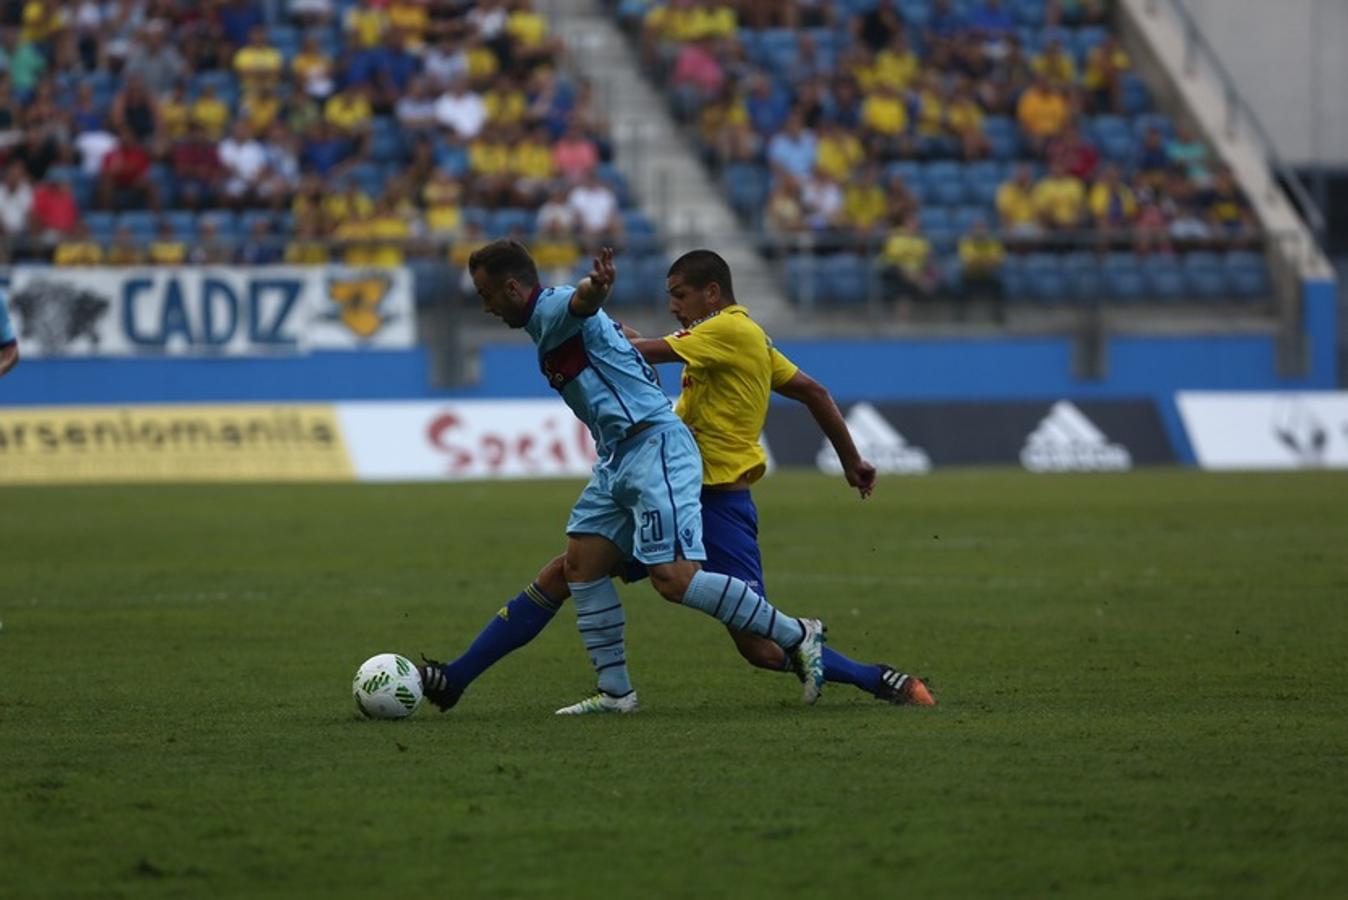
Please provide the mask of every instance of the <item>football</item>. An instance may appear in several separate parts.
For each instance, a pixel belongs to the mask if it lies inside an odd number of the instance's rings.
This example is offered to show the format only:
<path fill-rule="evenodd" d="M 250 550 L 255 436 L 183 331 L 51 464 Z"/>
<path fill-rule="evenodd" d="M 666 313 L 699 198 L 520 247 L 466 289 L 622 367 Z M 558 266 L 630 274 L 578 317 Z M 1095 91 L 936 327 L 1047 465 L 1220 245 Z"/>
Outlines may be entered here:
<path fill-rule="evenodd" d="M 421 703 L 423 694 L 420 676 L 414 664 L 403 656 L 392 653 L 384 653 L 372 657 L 360 665 L 353 679 L 353 695 L 357 707 L 365 717 L 381 719 L 398 719 L 411 715 Z"/>

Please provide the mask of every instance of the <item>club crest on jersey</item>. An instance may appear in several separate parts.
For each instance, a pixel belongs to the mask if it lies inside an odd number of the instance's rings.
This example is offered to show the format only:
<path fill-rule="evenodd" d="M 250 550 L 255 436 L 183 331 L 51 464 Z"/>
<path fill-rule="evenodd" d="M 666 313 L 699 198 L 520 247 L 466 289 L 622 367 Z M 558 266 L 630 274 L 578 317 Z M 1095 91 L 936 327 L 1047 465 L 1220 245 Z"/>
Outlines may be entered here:
<path fill-rule="evenodd" d="M 350 277 L 334 277 L 329 279 L 327 286 L 328 299 L 339 308 L 335 313 L 329 313 L 328 317 L 337 319 L 354 334 L 362 338 L 372 338 L 391 317 L 381 313 L 381 307 L 391 288 L 391 280 L 388 275 L 380 273 L 363 273 Z"/>

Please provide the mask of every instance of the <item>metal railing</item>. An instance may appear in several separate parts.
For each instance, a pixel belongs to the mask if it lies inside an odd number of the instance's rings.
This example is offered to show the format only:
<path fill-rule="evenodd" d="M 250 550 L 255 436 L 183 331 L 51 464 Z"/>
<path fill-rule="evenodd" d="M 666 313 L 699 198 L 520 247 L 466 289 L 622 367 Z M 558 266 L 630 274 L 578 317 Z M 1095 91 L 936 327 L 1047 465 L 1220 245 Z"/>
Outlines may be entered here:
<path fill-rule="evenodd" d="M 1273 139 L 1257 115 L 1241 93 L 1234 79 L 1204 35 L 1202 29 L 1181 0 L 1164 0 L 1180 23 L 1184 42 L 1184 74 L 1193 77 L 1201 61 L 1220 82 L 1224 103 L 1224 129 L 1228 139 L 1234 138 L 1244 127 L 1259 146 L 1274 177 L 1273 182 L 1281 184 L 1302 216 L 1316 241 L 1323 244 L 1326 230 L 1325 217 L 1309 191 L 1293 169 L 1283 162 Z M 1153 16 L 1159 11 L 1161 0 L 1147 0 L 1146 10 Z"/>

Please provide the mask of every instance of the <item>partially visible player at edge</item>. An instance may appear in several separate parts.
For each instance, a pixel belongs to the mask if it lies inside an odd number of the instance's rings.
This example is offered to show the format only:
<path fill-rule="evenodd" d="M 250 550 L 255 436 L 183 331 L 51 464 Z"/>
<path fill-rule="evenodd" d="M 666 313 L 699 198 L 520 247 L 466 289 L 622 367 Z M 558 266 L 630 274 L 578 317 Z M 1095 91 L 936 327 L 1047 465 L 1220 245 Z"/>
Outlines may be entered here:
<path fill-rule="evenodd" d="M 783 356 L 735 299 L 729 267 L 717 253 L 696 249 L 677 260 L 670 268 L 666 284 L 672 312 L 683 328 L 666 338 L 642 339 L 628 328 L 627 332 L 647 361 L 686 363 L 676 412 L 692 430 L 703 459 L 702 511 L 707 572 L 736 576 L 764 594 L 761 557 L 757 541 L 757 513 L 749 488 L 765 473 L 766 457 L 758 439 L 766 417 L 770 389 L 805 404 L 838 453 L 846 480 L 865 498 L 874 490 L 875 468 L 861 457 L 829 392 Z M 540 633 L 569 595 L 561 556 L 544 566 L 536 581 L 503 607 L 462 656 L 447 665 L 439 664 L 426 673 L 428 699 L 445 710 L 455 705 L 465 689 L 490 666 Z M 921 681 L 885 664 L 863 665 L 826 646 L 823 652 L 826 681 L 850 684 L 894 704 L 932 705 L 932 696 Z M 790 671 L 790 656 L 773 641 L 730 627 L 729 632 L 740 653 L 754 666 Z"/>
<path fill-rule="evenodd" d="M 690 431 L 674 413 L 651 368 L 601 307 L 616 277 L 611 248 L 603 248 L 588 276 L 575 286 L 541 287 L 533 258 L 521 243 L 503 238 L 478 249 L 469 257 L 469 271 L 486 310 L 513 328 L 523 328 L 537 344 L 540 367 L 554 389 L 592 433 L 600 459 L 568 519 L 563 574 L 576 606 L 578 627 L 598 679 L 598 693 L 557 712 L 567 714 L 635 711 L 639 704 L 626 667 L 623 608 L 609 575 L 625 559 L 645 565 L 653 587 L 666 599 L 705 612 L 730 627 L 766 638 L 785 648 L 803 675 L 803 701 L 813 704 L 823 684 L 824 624 L 817 619 L 799 619 L 780 612 L 739 577 L 702 571 L 701 458 Z M 423 683 L 436 693 L 440 666 L 428 662 L 422 671 Z"/>
<path fill-rule="evenodd" d="M 12 326 L 6 304 L 6 298 L 3 291 L 0 291 L 0 377 L 2 377 L 14 368 L 19 363 L 19 355 L 17 338 Z"/>

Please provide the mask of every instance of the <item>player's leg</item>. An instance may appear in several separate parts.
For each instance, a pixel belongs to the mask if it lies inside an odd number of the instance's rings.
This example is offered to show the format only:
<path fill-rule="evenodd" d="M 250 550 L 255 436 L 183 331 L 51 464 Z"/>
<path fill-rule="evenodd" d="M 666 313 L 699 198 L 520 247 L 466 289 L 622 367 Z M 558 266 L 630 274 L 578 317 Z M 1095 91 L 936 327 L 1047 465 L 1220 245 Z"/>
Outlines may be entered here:
<path fill-rule="evenodd" d="M 568 545 L 564 563 L 564 572 L 577 611 L 577 626 L 597 676 L 599 693 L 570 706 L 557 710 L 558 715 L 572 715 L 605 712 L 634 712 L 637 707 L 637 699 L 628 674 L 624 638 L 625 618 L 620 599 L 609 575 L 624 556 L 621 533 L 613 536 L 572 531 L 569 524 Z"/>
<path fill-rule="evenodd" d="M 757 510 L 749 491 L 704 489 L 702 493 L 704 540 L 707 557 L 703 567 L 708 572 L 737 576 L 767 597 L 759 547 Z M 826 645 L 823 649 L 824 677 L 827 682 L 850 684 L 890 703 L 927 705 L 930 696 L 922 682 L 887 665 L 860 663 Z M 737 649 L 746 660 L 756 667 L 781 671 L 794 671 L 790 656 L 778 645 L 765 637 L 728 627 Z"/>
<path fill-rule="evenodd" d="M 746 582 L 736 577 L 702 571 L 699 561 L 706 557 L 702 539 L 701 486 L 701 459 L 690 433 L 683 427 L 661 431 L 625 460 L 620 475 L 624 489 L 636 498 L 632 507 L 634 518 L 633 556 L 647 566 L 652 584 L 664 598 L 700 610 L 731 627 L 771 639 L 796 656 L 807 675 L 803 697 L 806 703 L 814 703 L 823 684 L 822 649 L 826 631 L 821 621 L 810 619 L 797 619 L 777 610 Z"/>
<path fill-rule="evenodd" d="M 463 654 L 448 664 L 426 659 L 422 668 L 423 687 L 427 699 L 443 711 L 453 707 L 473 681 L 506 655 L 532 641 L 552 620 L 556 612 L 569 595 L 563 571 L 564 556 L 558 556 L 545 565 L 535 580 L 498 611 L 481 631 Z"/>

